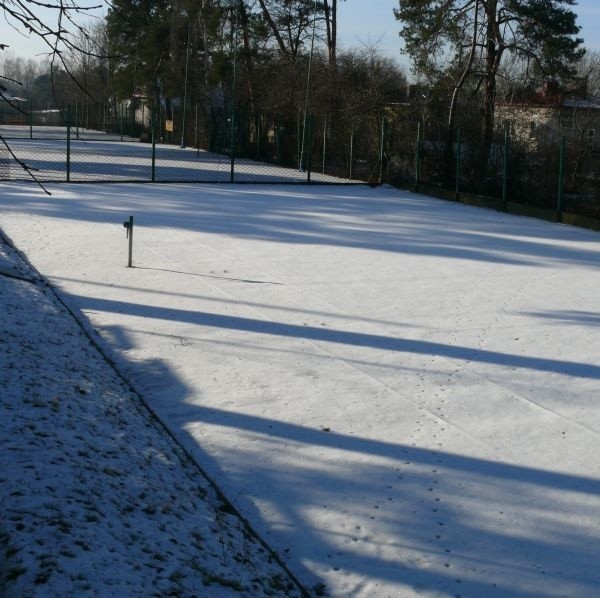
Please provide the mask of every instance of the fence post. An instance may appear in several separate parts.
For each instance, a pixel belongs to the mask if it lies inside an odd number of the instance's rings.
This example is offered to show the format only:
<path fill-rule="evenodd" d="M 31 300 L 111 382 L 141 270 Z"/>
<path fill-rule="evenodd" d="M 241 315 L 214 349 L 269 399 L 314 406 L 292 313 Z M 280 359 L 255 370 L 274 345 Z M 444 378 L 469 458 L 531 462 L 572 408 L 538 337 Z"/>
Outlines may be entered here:
<path fill-rule="evenodd" d="M 562 213 L 564 194 L 564 173 L 565 151 L 565 138 L 566 137 L 562 136 L 560 141 L 559 152 L 559 168 L 558 189 L 557 200 L 556 221 L 561 223 L 562 219 Z"/>
<path fill-rule="evenodd" d="M 301 130 L 301 124 L 300 115 L 299 113 L 297 124 L 297 150 L 296 163 L 297 161 L 299 171 L 302 171 L 303 165 L 301 162 L 302 158 L 301 151 L 301 137 L 302 139 Z"/>
<path fill-rule="evenodd" d="M 326 168 L 326 160 L 327 138 L 327 117 L 325 114 L 324 118 L 323 135 L 322 159 L 322 173 L 325 174 Z"/>
<path fill-rule="evenodd" d="M 67 131 L 66 166 L 66 178 L 67 182 L 70 182 L 70 166 L 71 158 L 70 154 L 71 150 L 71 136 L 70 125 L 71 127 L 70 120 L 70 108 L 68 105 L 66 108 L 66 123 Z"/>
<path fill-rule="evenodd" d="M 461 144 L 461 131 L 459 127 L 457 130 L 457 138 L 456 159 L 455 182 L 455 197 L 456 201 L 460 201 L 460 184 L 461 162 L 462 153 Z"/>
<path fill-rule="evenodd" d="M 383 184 L 384 168 L 384 149 L 385 145 L 386 123 L 385 116 L 382 117 L 381 128 L 380 146 L 379 157 L 379 185 Z"/>
<path fill-rule="evenodd" d="M 352 120 L 351 124 L 350 139 L 350 146 L 349 169 L 349 180 L 352 180 L 353 172 L 353 166 L 354 132 L 354 123 Z"/>
<path fill-rule="evenodd" d="M 417 136 L 415 154 L 415 191 L 418 191 L 420 180 L 420 162 L 421 158 L 420 154 L 421 146 L 421 123 L 422 122 L 418 121 L 417 126 Z"/>
<path fill-rule="evenodd" d="M 276 125 L 275 149 L 275 156 L 276 154 L 275 160 L 277 163 L 281 163 L 281 139 L 283 132 L 283 127 L 280 123 Z"/>
<path fill-rule="evenodd" d="M 507 210 L 507 203 L 508 181 L 508 170 L 509 148 L 509 127 L 505 125 L 504 136 L 503 161 L 503 171 L 502 194 L 502 210 L 506 212 Z"/>
<path fill-rule="evenodd" d="M 135 106 L 132 97 L 131 109 L 126 108 L 124 109 L 126 117 L 126 131 L 128 131 L 127 136 L 131 137 L 131 138 L 135 137 L 135 120 L 134 116 L 135 110 Z"/>
<path fill-rule="evenodd" d="M 234 176 L 235 160 L 234 156 L 235 142 L 235 107 L 232 103 L 231 117 L 230 118 L 231 122 L 230 135 L 230 182 L 233 183 L 234 181 Z"/>
<path fill-rule="evenodd" d="M 76 99 L 75 102 L 75 117 L 76 135 L 76 139 L 79 139 L 79 122 L 78 115 L 79 117 L 78 110 L 78 103 Z"/>
<path fill-rule="evenodd" d="M 312 158 L 313 142 L 314 120 L 314 114 L 308 114 L 306 120 L 306 128 L 307 130 L 306 141 L 308 144 L 307 168 L 306 166 L 307 174 L 307 183 L 311 183 Z"/>
<path fill-rule="evenodd" d="M 171 145 L 174 145 L 175 125 L 175 123 L 174 108 L 173 102 L 171 99 Z"/>
<path fill-rule="evenodd" d="M 261 114 L 257 113 L 256 118 L 256 156 L 258 161 L 260 161 L 260 154 L 261 146 L 260 148 L 261 138 L 261 130 L 260 126 L 261 122 L 260 115 Z"/>
<path fill-rule="evenodd" d="M 31 97 L 30 102 L 29 119 L 30 139 L 33 139 L 33 100 Z"/>
<path fill-rule="evenodd" d="M 195 118 L 194 139 L 194 144 L 197 149 L 197 156 L 199 155 L 198 134 L 198 106 L 196 103 L 195 108 Z"/>
<path fill-rule="evenodd" d="M 150 116 L 151 126 L 151 139 L 152 143 L 151 164 L 151 182 L 155 182 L 155 174 L 156 152 L 156 112 L 154 106 L 155 105 L 151 105 L 151 112 Z"/>

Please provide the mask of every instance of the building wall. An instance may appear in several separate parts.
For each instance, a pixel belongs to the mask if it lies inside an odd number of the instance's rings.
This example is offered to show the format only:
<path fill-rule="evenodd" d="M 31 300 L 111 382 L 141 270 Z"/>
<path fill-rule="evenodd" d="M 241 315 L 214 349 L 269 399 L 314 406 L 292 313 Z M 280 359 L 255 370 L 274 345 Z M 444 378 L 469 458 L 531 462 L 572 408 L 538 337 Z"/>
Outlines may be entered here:
<path fill-rule="evenodd" d="M 572 106 L 498 106 L 496 110 L 496 116 L 498 124 L 505 123 L 509 124 L 512 138 L 517 140 L 534 151 L 549 143 L 558 143 L 563 136 L 569 142 L 579 142 L 583 133 L 583 141 L 591 152 L 600 152 L 600 108 L 576 104 Z"/>

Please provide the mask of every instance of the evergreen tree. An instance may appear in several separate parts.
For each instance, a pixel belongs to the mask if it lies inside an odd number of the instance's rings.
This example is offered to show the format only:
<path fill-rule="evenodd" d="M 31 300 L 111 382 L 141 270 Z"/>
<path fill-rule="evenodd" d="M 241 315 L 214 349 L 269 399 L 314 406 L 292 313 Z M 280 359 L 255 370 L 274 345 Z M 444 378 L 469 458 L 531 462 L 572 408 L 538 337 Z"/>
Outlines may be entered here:
<path fill-rule="evenodd" d="M 114 0 L 108 12 L 106 19 L 111 59 L 111 70 L 114 74 L 113 85 L 116 92 L 122 97 L 131 97 L 136 87 L 142 84 L 148 85 L 154 99 L 158 99 L 169 73 L 170 54 L 171 6 L 169 0 Z"/>
<path fill-rule="evenodd" d="M 451 69 L 459 73 L 455 80 L 448 122 L 451 133 L 458 94 L 467 80 L 474 79 L 476 89 L 481 90 L 481 141 L 480 158 L 477 170 L 480 175 L 484 172 L 492 143 L 497 81 L 504 60 L 510 55 L 516 56 L 537 73 L 557 81 L 572 75 L 575 63 L 585 53 L 580 47 L 582 40 L 576 37 L 580 29 L 576 24 L 576 14 L 569 8 L 576 4 L 575 0 L 444 0 L 399 0 L 399 8 L 395 10 L 395 16 L 402 23 L 401 35 L 404 39 L 406 52 L 412 58 L 415 70 L 433 77 L 439 76 Z"/>

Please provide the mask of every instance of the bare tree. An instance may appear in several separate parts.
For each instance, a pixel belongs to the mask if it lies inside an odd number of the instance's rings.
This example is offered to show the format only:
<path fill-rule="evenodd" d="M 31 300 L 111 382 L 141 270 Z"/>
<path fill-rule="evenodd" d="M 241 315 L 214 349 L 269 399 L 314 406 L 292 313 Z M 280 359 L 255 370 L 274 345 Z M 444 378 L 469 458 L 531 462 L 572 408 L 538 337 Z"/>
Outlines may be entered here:
<path fill-rule="evenodd" d="M 73 53 L 90 56 L 100 56 L 94 45 L 89 45 L 92 39 L 81 22 L 82 18 L 90 15 L 102 6 L 101 4 L 90 5 L 78 0 L 0 0 L 0 8 L 8 27 L 21 34 L 34 37 L 41 41 L 46 50 L 45 55 L 50 58 L 51 72 L 59 64 L 79 89 L 87 93 L 83 85 L 72 70 L 72 62 L 67 58 Z M 21 81 L 5 76 L 0 77 L 0 98 L 19 112 L 23 113 L 23 108 L 13 101 L 6 84 L 22 85 Z M 37 182 L 33 169 L 16 156 L 4 138 L 0 134 L 0 140 L 13 159 Z M 0 50 L 4 51 L 9 46 L 0 36 Z"/>

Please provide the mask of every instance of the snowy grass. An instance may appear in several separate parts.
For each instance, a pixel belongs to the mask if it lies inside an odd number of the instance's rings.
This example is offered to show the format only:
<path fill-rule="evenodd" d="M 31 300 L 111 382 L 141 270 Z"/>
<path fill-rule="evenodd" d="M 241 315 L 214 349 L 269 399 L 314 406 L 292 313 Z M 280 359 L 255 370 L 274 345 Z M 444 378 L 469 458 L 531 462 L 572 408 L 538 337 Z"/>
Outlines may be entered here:
<path fill-rule="evenodd" d="M 309 588 L 324 583 L 332 595 L 590 596 L 600 584 L 597 570 L 600 476 L 596 455 L 600 449 L 600 342 L 597 297 L 600 284 L 598 233 L 456 205 L 391 189 L 261 186 L 53 186 L 51 199 L 30 186 L 5 186 L 0 199 L 2 227 L 45 275 L 185 447 Z M 134 268 L 127 268 L 127 244 L 122 223 L 130 214 L 135 217 Z"/>

